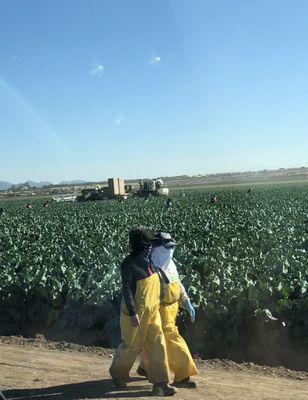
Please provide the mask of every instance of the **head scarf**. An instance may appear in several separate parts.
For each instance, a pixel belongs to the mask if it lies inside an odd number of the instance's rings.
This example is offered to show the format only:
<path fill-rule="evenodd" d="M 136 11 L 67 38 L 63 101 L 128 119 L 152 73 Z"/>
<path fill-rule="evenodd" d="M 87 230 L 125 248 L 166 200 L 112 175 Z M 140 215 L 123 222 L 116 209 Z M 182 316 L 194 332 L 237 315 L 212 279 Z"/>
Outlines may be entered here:
<path fill-rule="evenodd" d="M 173 258 L 174 248 L 167 248 L 163 246 L 159 246 L 157 247 L 153 247 L 152 249 L 151 256 L 151 260 L 155 267 L 157 267 L 163 270 L 167 276 L 167 277 L 172 276 L 178 276 L 178 273 L 177 268 L 173 260 Z"/>
<path fill-rule="evenodd" d="M 148 254 L 149 253 L 151 248 L 152 242 L 154 238 L 153 234 L 148 230 L 144 228 L 133 228 L 129 233 L 129 241 L 132 251 L 132 255 L 137 254 L 144 251 Z"/>

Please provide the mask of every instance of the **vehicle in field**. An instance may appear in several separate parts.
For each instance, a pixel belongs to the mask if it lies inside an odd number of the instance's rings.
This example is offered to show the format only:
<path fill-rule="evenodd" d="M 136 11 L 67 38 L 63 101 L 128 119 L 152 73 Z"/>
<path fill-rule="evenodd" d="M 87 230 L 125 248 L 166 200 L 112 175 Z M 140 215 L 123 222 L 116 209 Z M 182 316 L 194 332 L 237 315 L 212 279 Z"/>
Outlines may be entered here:
<path fill-rule="evenodd" d="M 76 202 L 82 202 L 99 200 L 114 199 L 123 199 L 123 200 L 127 199 L 128 195 L 125 189 L 124 179 L 120 178 L 108 178 L 108 186 L 101 187 L 98 183 L 95 188 L 82 189 L 81 194 L 76 197 Z"/>
<path fill-rule="evenodd" d="M 169 194 L 169 190 L 166 185 L 163 179 L 156 179 L 150 180 L 146 179 L 148 180 L 140 180 L 139 183 L 139 189 L 136 193 L 137 196 L 146 198 L 152 196 L 152 195 L 157 196 L 168 196 Z"/>
<path fill-rule="evenodd" d="M 72 202 L 76 200 L 77 196 L 73 194 L 59 194 L 61 195 L 56 195 L 52 197 L 52 201 L 55 202 L 59 203 L 60 202 Z"/>

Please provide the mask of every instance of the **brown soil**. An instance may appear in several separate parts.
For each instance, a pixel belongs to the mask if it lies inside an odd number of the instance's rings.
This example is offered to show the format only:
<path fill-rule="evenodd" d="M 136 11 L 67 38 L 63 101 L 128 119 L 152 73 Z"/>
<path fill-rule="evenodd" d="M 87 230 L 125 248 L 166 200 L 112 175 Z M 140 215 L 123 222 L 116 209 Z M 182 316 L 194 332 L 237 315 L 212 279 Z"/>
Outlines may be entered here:
<path fill-rule="evenodd" d="M 32 340 L 14 336 L 12 337 L 0 337 L 0 388 L 8 400 L 35 399 L 61 400 L 98 399 L 106 398 L 115 399 L 139 398 L 148 399 L 155 399 L 151 394 L 151 386 L 147 380 L 139 377 L 133 372 L 127 390 L 121 391 L 112 387 L 108 371 L 113 351 L 97 347 L 88 347 L 62 342 L 57 343 L 46 341 L 43 336 L 38 336 Z M 308 400 L 308 372 L 293 371 L 282 367 L 275 368 L 260 366 L 250 363 L 239 364 L 226 360 L 196 360 L 200 371 L 198 378 L 199 386 L 196 390 L 180 389 L 176 399 L 239 400 L 243 399 L 258 400 L 283 400 L 287 399 Z"/>

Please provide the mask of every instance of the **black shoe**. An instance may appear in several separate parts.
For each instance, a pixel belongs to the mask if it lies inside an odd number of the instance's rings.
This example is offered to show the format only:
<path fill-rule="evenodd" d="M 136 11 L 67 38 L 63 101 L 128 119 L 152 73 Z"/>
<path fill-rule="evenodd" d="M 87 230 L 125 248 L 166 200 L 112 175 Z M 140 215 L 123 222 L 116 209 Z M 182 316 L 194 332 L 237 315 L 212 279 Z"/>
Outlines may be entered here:
<path fill-rule="evenodd" d="M 174 381 L 173 386 L 180 388 L 188 388 L 193 389 L 197 388 L 198 385 L 196 381 L 191 379 L 192 378 L 188 377 L 180 381 L 175 382 Z"/>
<path fill-rule="evenodd" d="M 125 389 L 127 386 L 127 382 L 114 377 L 112 377 L 113 384 L 116 388 L 121 389 Z"/>
<path fill-rule="evenodd" d="M 156 396 L 163 397 L 168 396 L 172 396 L 176 394 L 178 392 L 176 388 L 172 386 L 167 383 L 154 383 L 153 385 L 152 394 Z"/>
<path fill-rule="evenodd" d="M 147 371 L 143 368 L 139 366 L 137 370 L 138 371 L 136 371 L 139 376 L 142 376 L 147 378 Z"/>
<path fill-rule="evenodd" d="M 6 400 L 5 396 L 3 394 L 1 390 L 0 393 L 0 399 L 2 400 Z"/>

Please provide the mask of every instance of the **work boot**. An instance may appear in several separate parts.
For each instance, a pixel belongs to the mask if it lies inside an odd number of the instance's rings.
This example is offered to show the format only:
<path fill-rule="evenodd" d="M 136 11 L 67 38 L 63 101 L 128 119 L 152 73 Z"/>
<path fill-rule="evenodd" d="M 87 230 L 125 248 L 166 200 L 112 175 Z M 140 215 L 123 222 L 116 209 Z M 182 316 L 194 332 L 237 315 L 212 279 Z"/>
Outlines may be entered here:
<path fill-rule="evenodd" d="M 123 389 L 127 387 L 127 382 L 114 377 L 112 377 L 113 384 L 116 388 L 121 389 Z"/>
<path fill-rule="evenodd" d="M 175 382 L 174 381 L 173 386 L 180 388 L 187 388 L 194 389 L 198 386 L 196 381 L 191 379 L 192 378 L 188 377 L 180 381 Z"/>
<path fill-rule="evenodd" d="M 154 383 L 153 386 L 152 393 L 153 395 L 161 397 L 166 396 L 171 396 L 175 395 L 178 391 L 175 387 L 172 386 L 167 383 Z"/>
<path fill-rule="evenodd" d="M 139 366 L 137 370 L 138 371 L 136 371 L 139 376 L 142 376 L 147 378 L 147 371 L 141 367 Z"/>
<path fill-rule="evenodd" d="M 2 391 L 0 391 L 0 399 L 2 400 L 6 400 L 6 399 Z"/>

